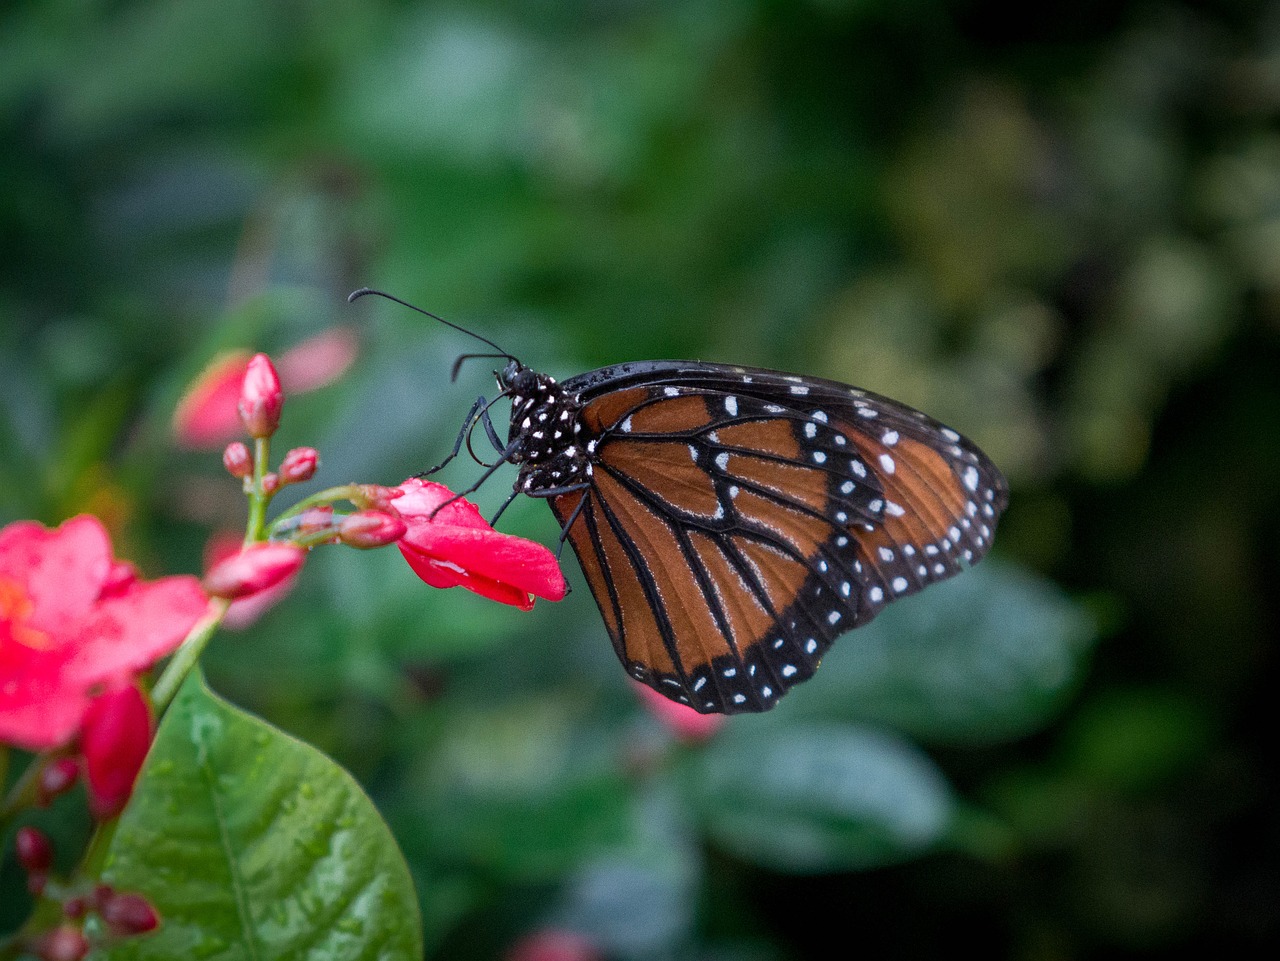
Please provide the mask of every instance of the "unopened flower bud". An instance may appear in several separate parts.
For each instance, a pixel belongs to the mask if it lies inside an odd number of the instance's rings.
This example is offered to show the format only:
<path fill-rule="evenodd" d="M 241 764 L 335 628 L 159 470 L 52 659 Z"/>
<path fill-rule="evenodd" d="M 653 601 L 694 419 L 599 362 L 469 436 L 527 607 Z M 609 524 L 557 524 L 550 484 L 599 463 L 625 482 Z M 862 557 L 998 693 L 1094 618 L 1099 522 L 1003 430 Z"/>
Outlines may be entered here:
<path fill-rule="evenodd" d="M 35 954 L 43 961 L 80 961 L 88 955 L 90 948 L 89 940 L 78 927 L 64 925 L 48 932 L 38 938 L 34 946 Z"/>
<path fill-rule="evenodd" d="M 233 441 L 227 445 L 223 453 L 223 463 L 228 473 L 235 478 L 242 479 L 249 477 L 253 473 L 254 465 L 253 457 L 247 446 L 242 441 Z"/>
<path fill-rule="evenodd" d="M 282 483 L 289 484 L 307 481 L 315 474 L 319 463 L 319 456 L 317 451 L 310 447 L 300 447 L 289 450 L 282 461 L 279 470 L 279 475 Z"/>
<path fill-rule="evenodd" d="M 342 543 L 358 548 L 367 549 L 380 547 L 396 542 L 406 533 L 406 525 L 400 517 L 383 511 L 373 510 L 364 510 L 349 515 L 342 520 L 338 529 L 338 536 Z"/>
<path fill-rule="evenodd" d="M 333 507 L 328 505 L 323 505 L 308 509 L 300 516 L 297 531 L 303 535 L 316 533 L 331 527 L 334 512 Z"/>
<path fill-rule="evenodd" d="M 17 859 L 22 868 L 29 873 L 40 874 L 47 872 L 52 865 L 53 857 L 53 846 L 47 835 L 39 829 L 31 826 L 25 826 L 16 831 L 15 846 Z"/>
<path fill-rule="evenodd" d="M 305 561 L 306 551 L 290 543 L 257 543 L 249 546 L 214 565 L 205 577 L 203 583 L 206 592 L 213 596 L 234 600 L 251 596 L 274 586 L 298 571 Z"/>
<path fill-rule="evenodd" d="M 119 935 L 138 935 L 154 930 L 159 926 L 160 918 L 155 909 L 144 896 L 134 893 L 114 893 L 102 901 L 99 907 L 99 912 L 103 921 L 112 932 Z"/>
<path fill-rule="evenodd" d="M 263 493 L 269 496 L 275 494 L 281 486 L 280 476 L 274 472 L 269 472 L 264 474 L 261 480 L 261 489 Z"/>
<path fill-rule="evenodd" d="M 69 919 L 76 920 L 83 918 L 88 911 L 90 904 L 89 898 L 82 895 L 76 895 L 67 898 L 63 903 L 63 915 Z"/>
<path fill-rule="evenodd" d="M 91 702 L 82 725 L 80 744 L 85 760 L 86 780 L 92 813 L 101 820 L 118 815 L 127 803 L 150 746 L 153 726 L 149 701 L 134 684 L 100 695 Z"/>
<path fill-rule="evenodd" d="M 270 437 L 278 427 L 283 403 L 283 393 L 278 375 L 268 356 L 260 353 L 254 356 L 249 362 L 245 373 L 238 407 L 241 419 L 250 436 L 256 438 Z"/>
<path fill-rule="evenodd" d="M 53 799 L 73 787 L 80 775 L 80 766 L 76 760 L 68 757 L 60 757 L 48 763 L 40 770 L 37 787 L 37 803 L 42 807 L 47 806 Z"/>

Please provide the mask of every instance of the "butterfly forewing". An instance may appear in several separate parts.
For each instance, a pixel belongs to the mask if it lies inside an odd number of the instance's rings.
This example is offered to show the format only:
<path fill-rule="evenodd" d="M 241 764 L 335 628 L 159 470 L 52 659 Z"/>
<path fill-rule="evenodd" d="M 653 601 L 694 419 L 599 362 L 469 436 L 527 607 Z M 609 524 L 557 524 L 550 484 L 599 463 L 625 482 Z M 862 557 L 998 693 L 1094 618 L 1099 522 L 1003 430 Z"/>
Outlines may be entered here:
<path fill-rule="evenodd" d="M 582 506 L 568 533 L 621 661 L 632 676 L 700 712 L 731 712 L 767 710 L 794 684 L 811 676 L 834 637 L 873 618 L 886 603 L 960 571 L 984 555 L 1008 495 L 1003 479 L 988 459 L 962 436 L 902 404 L 830 381 L 712 365 L 670 362 L 605 368 L 568 381 L 563 388 L 580 398 L 583 442 L 594 441 L 592 480 L 586 491 L 561 494 L 550 502 L 562 525 Z"/>

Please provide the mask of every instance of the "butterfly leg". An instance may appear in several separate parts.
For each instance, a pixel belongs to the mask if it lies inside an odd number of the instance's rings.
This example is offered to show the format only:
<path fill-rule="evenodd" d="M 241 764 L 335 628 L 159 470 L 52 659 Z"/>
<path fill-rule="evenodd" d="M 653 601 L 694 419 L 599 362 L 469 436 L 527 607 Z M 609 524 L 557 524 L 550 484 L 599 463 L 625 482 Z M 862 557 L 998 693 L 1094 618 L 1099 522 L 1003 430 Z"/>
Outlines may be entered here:
<path fill-rule="evenodd" d="M 477 423 L 483 424 L 489 441 L 497 452 L 501 453 L 504 446 L 497 434 L 489 414 L 489 410 L 493 402 L 490 402 L 479 411 L 479 415 L 470 421 L 467 431 L 466 443 L 468 452 L 477 463 L 483 466 L 490 466 L 476 456 L 472 446 L 472 434 Z M 504 396 L 500 395 L 494 402 Z"/>
<path fill-rule="evenodd" d="M 556 558 L 559 559 L 570 530 L 583 510 L 590 494 L 589 485 L 583 485 L 584 489 L 578 502 L 563 526 L 559 536 L 556 551 Z"/>
<path fill-rule="evenodd" d="M 589 496 L 591 484 L 587 482 L 547 488 L 528 492 L 530 497 L 549 498 L 580 491 L 582 495 L 563 527 L 557 544 L 556 557 L 559 558 L 570 529 L 582 511 Z"/>
<path fill-rule="evenodd" d="M 508 507 L 520 493 L 517 489 L 513 489 L 511 493 L 495 513 L 489 522 L 491 527 L 496 527 L 498 520 Z"/>
<path fill-rule="evenodd" d="M 451 452 L 441 463 L 430 469 L 414 475 L 416 477 L 425 477 L 433 475 L 449 464 L 459 453 L 465 440 L 469 438 L 470 431 L 473 427 L 478 413 L 486 408 L 487 402 L 485 396 L 480 396 L 473 405 L 464 419 L 462 427 L 456 439 Z"/>
<path fill-rule="evenodd" d="M 494 464 L 489 466 L 476 482 L 465 490 L 454 494 L 454 496 L 443 502 L 434 509 L 429 517 L 433 518 L 444 507 L 476 491 L 498 469 L 509 461 L 512 456 L 520 449 L 522 441 L 518 438 L 499 452 L 500 456 L 498 461 Z"/>

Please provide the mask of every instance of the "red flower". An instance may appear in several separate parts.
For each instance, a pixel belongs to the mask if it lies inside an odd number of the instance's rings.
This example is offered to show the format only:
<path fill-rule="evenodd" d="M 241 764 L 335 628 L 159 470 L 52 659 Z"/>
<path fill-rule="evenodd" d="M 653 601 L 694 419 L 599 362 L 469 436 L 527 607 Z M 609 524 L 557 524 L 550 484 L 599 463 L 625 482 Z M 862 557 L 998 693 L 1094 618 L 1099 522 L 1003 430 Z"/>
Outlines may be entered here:
<path fill-rule="evenodd" d="M 459 586 L 496 601 L 528 610 L 533 606 L 532 594 L 552 601 L 564 598 L 568 588 L 552 552 L 538 543 L 496 532 L 481 516 L 477 506 L 462 498 L 439 508 L 455 494 L 442 485 L 413 478 L 400 485 L 405 494 L 392 502 L 409 528 L 397 544 L 414 572 L 430 586 L 441 588 Z"/>
<path fill-rule="evenodd" d="M 172 425 L 175 437 L 182 446 L 198 450 L 215 449 L 244 432 L 237 408 L 249 355 L 246 351 L 235 351 L 217 356 L 188 388 L 174 412 Z"/>
<path fill-rule="evenodd" d="M 725 721 L 725 714 L 701 714 L 690 707 L 672 700 L 649 687 L 639 683 L 633 682 L 643 704 L 669 731 L 682 741 L 691 742 L 705 741 L 715 734 Z"/>
<path fill-rule="evenodd" d="M 523 937 L 510 947 L 504 956 L 505 961 L 602 961 L 603 955 L 594 942 L 585 935 L 573 931 L 552 928 L 535 931 Z"/>
<path fill-rule="evenodd" d="M 131 684 L 99 696 L 92 701 L 82 723 L 80 747 L 85 760 L 85 772 L 91 808 L 95 816 L 102 819 L 117 815 L 126 804 L 150 746 L 153 726 L 150 703 L 136 685 Z"/>
<path fill-rule="evenodd" d="M 176 576 L 149 582 L 138 581 L 131 567 L 113 560 L 107 532 L 95 517 L 79 516 L 52 530 L 33 522 L 17 522 L 0 530 L 0 741 L 36 751 L 60 746 L 75 736 L 96 691 L 119 688 L 176 648 L 206 610 L 207 600 L 194 577 Z"/>

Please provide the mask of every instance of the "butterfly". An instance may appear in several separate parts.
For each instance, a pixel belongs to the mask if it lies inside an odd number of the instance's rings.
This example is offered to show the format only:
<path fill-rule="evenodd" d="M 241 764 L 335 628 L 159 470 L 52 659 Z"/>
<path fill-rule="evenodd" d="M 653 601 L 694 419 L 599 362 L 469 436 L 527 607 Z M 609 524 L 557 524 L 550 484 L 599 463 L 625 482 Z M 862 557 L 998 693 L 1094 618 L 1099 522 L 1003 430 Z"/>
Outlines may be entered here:
<path fill-rule="evenodd" d="M 685 361 L 627 362 L 574 376 L 562 382 L 531 369 L 488 341 L 509 362 L 496 374 L 501 396 L 511 401 L 507 443 L 496 437 L 483 397 L 473 406 L 453 451 L 479 422 L 500 454 L 478 484 L 506 462 L 520 468 L 508 503 L 520 494 L 547 500 L 579 562 L 619 659 L 630 677 L 699 712 L 728 714 L 769 710 L 795 685 L 810 678 L 836 637 L 871 621 L 887 604 L 961 572 L 986 555 L 1008 498 L 1008 483 L 989 458 L 964 436 L 905 404 L 839 382 L 754 368 Z"/>

